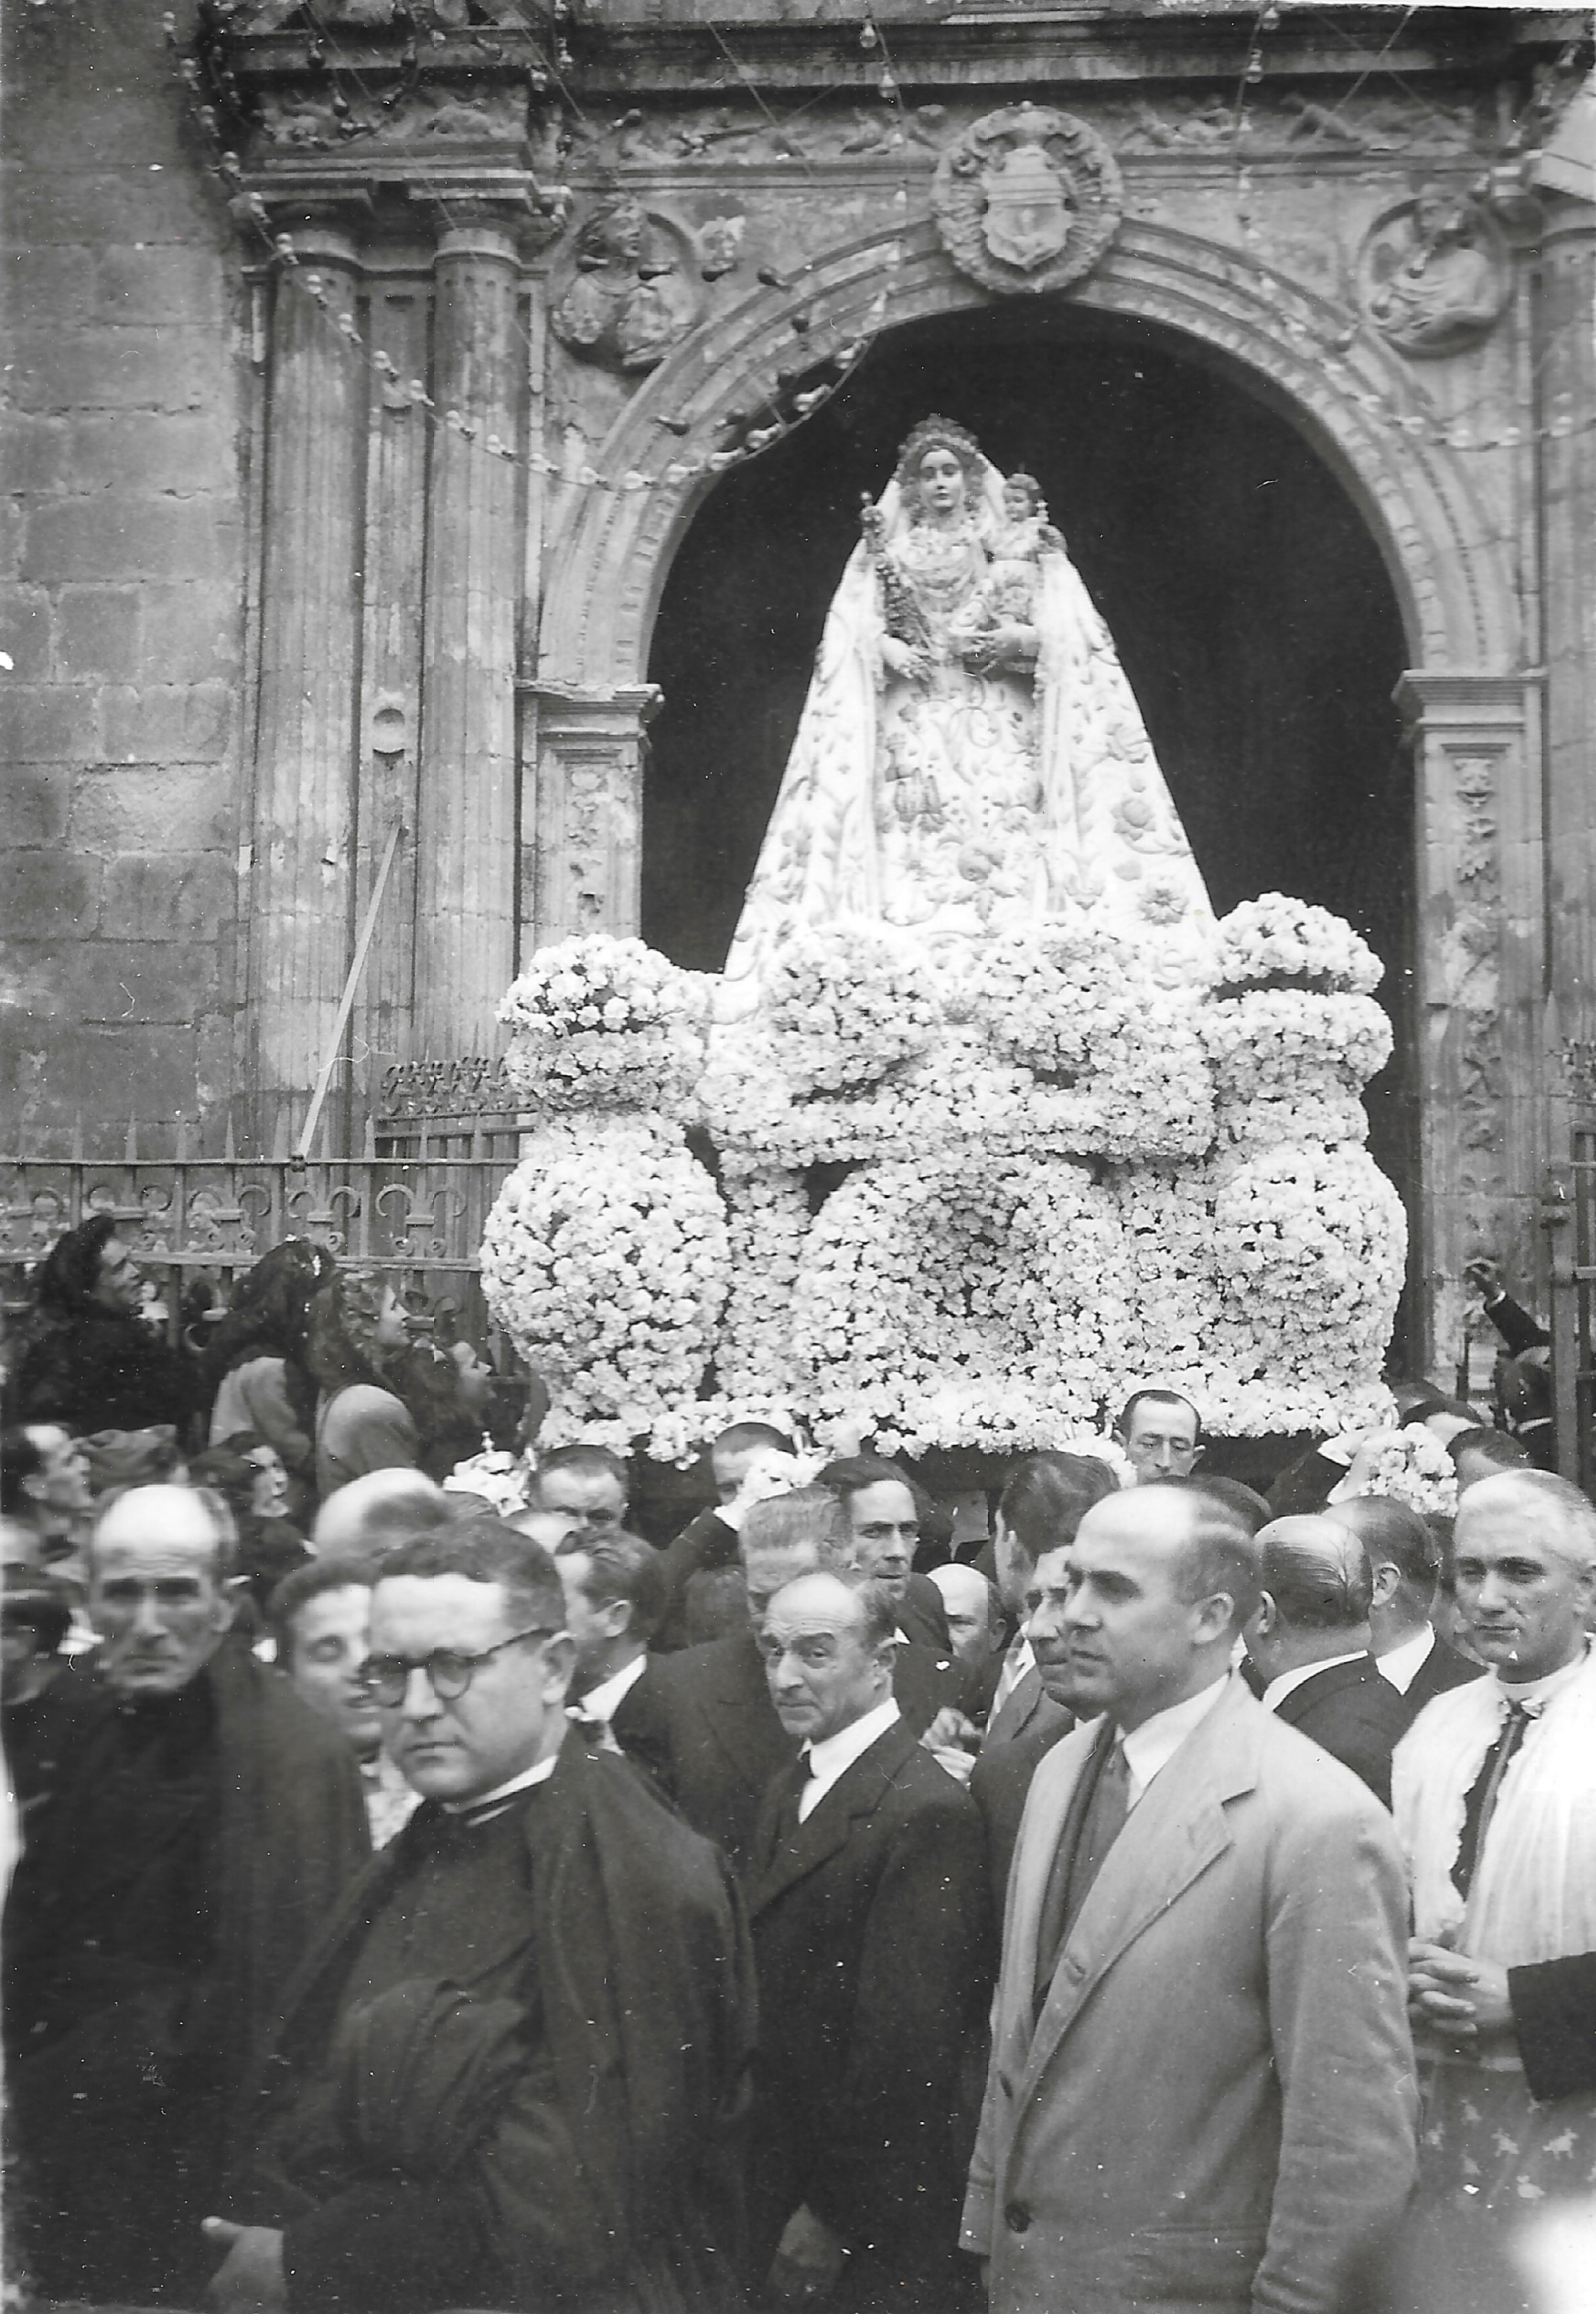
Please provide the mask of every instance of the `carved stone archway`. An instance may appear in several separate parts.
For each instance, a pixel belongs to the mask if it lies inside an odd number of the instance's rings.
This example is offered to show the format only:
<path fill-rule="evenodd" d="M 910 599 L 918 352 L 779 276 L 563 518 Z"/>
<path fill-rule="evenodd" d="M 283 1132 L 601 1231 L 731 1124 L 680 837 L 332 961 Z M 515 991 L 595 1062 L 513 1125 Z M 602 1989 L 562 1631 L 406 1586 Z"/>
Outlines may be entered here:
<path fill-rule="evenodd" d="M 1349 329 L 1347 310 L 1246 254 L 1165 225 L 1131 223 L 1071 303 L 1155 326 L 1229 371 L 1293 424 L 1337 476 L 1366 522 L 1390 576 L 1407 638 L 1410 671 L 1400 693 L 1415 755 L 1422 1189 L 1416 1212 L 1419 1354 L 1432 1361 L 1457 1340 L 1456 1281 L 1468 1251 L 1486 1244 L 1522 1246 L 1530 1228 L 1525 1187 L 1539 1175 L 1543 879 L 1539 791 L 1526 754 L 1539 709 L 1525 659 L 1512 543 L 1475 489 L 1466 458 L 1393 421 L 1412 405 L 1410 372 L 1383 340 Z M 894 238 L 876 234 L 831 252 L 786 288 L 767 287 L 738 303 L 658 368 L 597 450 L 595 464 L 611 487 L 577 490 L 556 514 L 548 552 L 561 581 L 546 602 L 536 677 L 526 685 L 523 762 L 533 770 L 538 941 L 599 923 L 635 929 L 639 905 L 641 726 L 657 698 L 646 685 L 649 635 L 676 547 L 717 477 L 704 464 L 732 438 L 723 421 L 802 344 L 814 362 L 864 335 L 990 304 L 986 294 L 955 270 L 929 221 Z M 575 830 L 588 835 L 586 856 L 572 855 Z"/>

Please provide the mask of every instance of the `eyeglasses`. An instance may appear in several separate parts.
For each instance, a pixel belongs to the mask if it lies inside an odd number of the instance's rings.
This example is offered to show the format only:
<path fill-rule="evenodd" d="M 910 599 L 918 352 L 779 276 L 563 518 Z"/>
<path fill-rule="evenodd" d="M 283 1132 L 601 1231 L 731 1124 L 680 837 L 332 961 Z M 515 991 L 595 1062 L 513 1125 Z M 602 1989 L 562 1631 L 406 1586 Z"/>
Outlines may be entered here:
<path fill-rule="evenodd" d="M 360 1668 L 360 1679 L 378 1705 L 392 1709 L 403 1704 L 412 1673 L 419 1669 L 426 1676 L 435 1696 L 441 1702 L 455 1701 L 468 1691 L 477 1668 L 507 1648 L 527 1640 L 543 1640 L 557 1635 L 553 1629 L 539 1627 L 518 1632 L 486 1649 L 473 1653 L 441 1648 L 420 1659 L 392 1656 L 369 1656 Z"/>

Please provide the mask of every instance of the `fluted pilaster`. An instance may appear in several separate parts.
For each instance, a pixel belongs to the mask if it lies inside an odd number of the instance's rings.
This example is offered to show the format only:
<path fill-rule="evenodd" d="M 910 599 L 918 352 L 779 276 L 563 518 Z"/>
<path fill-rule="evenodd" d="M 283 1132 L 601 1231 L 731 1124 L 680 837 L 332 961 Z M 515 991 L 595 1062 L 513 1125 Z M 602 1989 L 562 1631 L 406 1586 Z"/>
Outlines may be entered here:
<path fill-rule="evenodd" d="M 516 868 L 516 673 L 518 465 L 488 449 L 489 436 L 513 446 L 518 430 L 523 345 L 517 327 L 518 262 L 514 236 L 497 225 L 474 223 L 445 229 L 436 252 L 434 401 L 445 421 L 436 432 L 429 480 L 416 900 L 415 1029 L 419 1050 L 439 1054 L 492 1050 L 497 1038 L 493 1012 L 514 971 Z"/>
<path fill-rule="evenodd" d="M 357 555 L 365 373 L 334 319 L 355 309 L 358 261 L 342 234 L 303 225 L 295 232 L 300 267 L 320 277 L 327 305 L 319 305 L 296 280 L 279 279 L 274 307 L 267 424 L 260 660 L 251 859 L 245 1073 L 262 1128 L 269 1132 L 287 1106 L 296 1126 L 327 1050 L 350 955 L 353 729 L 358 619 Z"/>

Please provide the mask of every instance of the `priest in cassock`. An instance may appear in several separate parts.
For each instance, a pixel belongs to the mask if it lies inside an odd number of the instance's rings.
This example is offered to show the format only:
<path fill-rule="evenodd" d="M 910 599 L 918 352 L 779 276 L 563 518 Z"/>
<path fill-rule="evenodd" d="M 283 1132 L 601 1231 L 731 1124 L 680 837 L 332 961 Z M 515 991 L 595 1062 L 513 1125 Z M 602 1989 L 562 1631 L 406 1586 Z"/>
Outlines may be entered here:
<path fill-rule="evenodd" d="M 568 2310 L 569 2314 L 711 2314 L 737 2306 L 736 2130 L 751 2038 L 752 1985 L 746 1937 L 724 1859 L 657 1799 L 625 1759 L 590 1745 L 563 1709 L 574 1654 L 559 1574 L 546 1551 L 486 1515 L 406 1545 L 384 1560 L 374 1590 L 368 1674 L 389 1749 L 425 1803 L 347 1899 L 298 1983 L 278 2039 L 255 2156 L 207 2231 L 224 2259 L 209 2293 L 221 2314 L 285 2306 L 297 2314 L 418 2314 L 450 2307 Z"/>

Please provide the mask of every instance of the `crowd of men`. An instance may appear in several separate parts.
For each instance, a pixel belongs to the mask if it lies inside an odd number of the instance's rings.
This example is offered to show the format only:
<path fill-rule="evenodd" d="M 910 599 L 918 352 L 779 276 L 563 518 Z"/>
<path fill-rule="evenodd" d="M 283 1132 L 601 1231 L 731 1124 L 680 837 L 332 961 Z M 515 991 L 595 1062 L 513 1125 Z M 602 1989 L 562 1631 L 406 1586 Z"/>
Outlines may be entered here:
<path fill-rule="evenodd" d="M 1119 1458 L 1042 1452 L 1015 1462 L 984 1531 L 959 1531 L 902 1464 L 862 1453 L 784 1477 L 780 1432 L 739 1424 L 711 1452 L 718 1502 L 663 1549 L 630 1529 L 627 1465 L 598 1445 L 530 1456 L 510 1515 L 406 1468 L 356 1479 L 322 1504 L 313 1552 L 242 1618 L 229 1504 L 176 1464 L 154 1483 L 91 1485 L 69 1435 L 13 1488 L 5 1535 L 6 1749 L 28 1765 L 5 1928 L 9 2258 L 40 2299 L 304 2314 L 433 2314 L 448 2308 L 665 2314 L 802 2305 L 831 2314 L 1496 2314 L 1535 2306 L 1524 2226 L 1582 2213 L 1596 2162 L 1596 1507 L 1486 1429 L 1453 1420 L 1460 1500 L 1448 1532 L 1388 1496 L 1347 1490 L 1345 1462 L 1283 1472 L 1275 1500 L 1204 1471 L 1200 1417 L 1177 1392 L 1141 1388 L 1118 1417 Z M 64 1606 L 39 1574 L 44 1513 L 80 1553 L 81 1597 Z"/>

